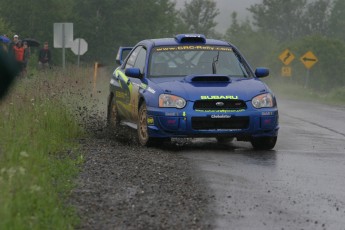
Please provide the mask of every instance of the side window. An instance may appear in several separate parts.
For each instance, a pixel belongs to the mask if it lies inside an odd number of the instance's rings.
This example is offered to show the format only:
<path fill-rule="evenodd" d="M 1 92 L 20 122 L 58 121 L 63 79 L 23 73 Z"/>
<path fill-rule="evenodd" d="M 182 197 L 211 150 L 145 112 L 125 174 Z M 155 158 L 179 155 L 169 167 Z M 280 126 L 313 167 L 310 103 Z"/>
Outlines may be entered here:
<path fill-rule="evenodd" d="M 139 46 L 130 54 L 130 57 L 128 59 L 126 63 L 125 68 L 129 68 L 134 67 L 134 65 L 138 56 L 139 53 L 142 48 L 143 47 Z"/>
<path fill-rule="evenodd" d="M 140 49 L 139 53 L 135 62 L 134 67 L 139 68 L 142 74 L 144 73 L 144 69 L 146 60 L 146 53 L 147 53 L 145 48 L 141 48 L 143 49 Z"/>

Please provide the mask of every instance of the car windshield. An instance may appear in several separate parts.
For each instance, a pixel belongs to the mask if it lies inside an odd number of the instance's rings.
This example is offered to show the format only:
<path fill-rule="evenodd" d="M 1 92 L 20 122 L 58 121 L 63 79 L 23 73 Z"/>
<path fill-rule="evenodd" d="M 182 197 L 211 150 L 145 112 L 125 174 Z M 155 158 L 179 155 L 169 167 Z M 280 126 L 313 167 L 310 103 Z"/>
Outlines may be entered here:
<path fill-rule="evenodd" d="M 216 74 L 234 77 L 248 77 L 250 74 L 234 52 L 231 47 L 221 46 L 201 46 L 173 46 L 155 47 L 151 55 L 149 65 L 149 77 L 167 77 L 193 75 Z"/>

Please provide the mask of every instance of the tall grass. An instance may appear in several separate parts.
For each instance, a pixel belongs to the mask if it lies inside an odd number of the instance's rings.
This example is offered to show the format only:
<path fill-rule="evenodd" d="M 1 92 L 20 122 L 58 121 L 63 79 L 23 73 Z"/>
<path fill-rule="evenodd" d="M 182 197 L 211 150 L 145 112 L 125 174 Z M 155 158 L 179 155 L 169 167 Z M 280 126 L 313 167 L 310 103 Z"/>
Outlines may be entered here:
<path fill-rule="evenodd" d="M 78 166 L 82 161 L 83 156 L 79 151 L 76 139 L 85 134 L 66 105 L 66 97 L 71 97 L 69 90 L 72 82 L 81 77 L 79 71 L 70 71 L 71 74 L 63 74 L 57 72 L 37 73 L 29 78 L 19 79 L 6 99 L 0 102 L 0 229 L 72 229 L 78 222 L 75 211 L 65 201 L 73 186 L 73 180 L 78 172 Z"/>

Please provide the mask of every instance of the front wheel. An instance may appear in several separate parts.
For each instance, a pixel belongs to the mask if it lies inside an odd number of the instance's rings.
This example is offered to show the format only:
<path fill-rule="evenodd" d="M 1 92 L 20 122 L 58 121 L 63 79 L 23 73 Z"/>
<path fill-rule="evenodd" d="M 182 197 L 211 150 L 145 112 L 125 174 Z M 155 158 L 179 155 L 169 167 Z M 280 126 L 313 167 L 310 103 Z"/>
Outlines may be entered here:
<path fill-rule="evenodd" d="M 275 137 L 256 137 L 251 138 L 251 143 L 254 149 L 261 150 L 269 150 L 273 149 L 276 143 L 277 139 L 276 135 Z"/>
<path fill-rule="evenodd" d="M 153 143 L 153 139 L 149 137 L 147 123 L 147 108 L 145 102 L 143 102 L 140 107 L 139 109 L 138 120 L 138 129 L 137 127 L 138 137 L 139 143 L 143 146 L 148 146 L 152 144 Z"/>
<path fill-rule="evenodd" d="M 145 102 L 143 102 L 140 107 L 139 109 L 138 120 L 137 130 L 139 143 L 143 146 L 151 147 L 154 146 L 156 147 L 161 146 L 161 147 L 171 142 L 171 138 L 167 137 L 168 138 L 158 138 L 150 137 L 148 132 L 147 119 L 147 108 Z"/>

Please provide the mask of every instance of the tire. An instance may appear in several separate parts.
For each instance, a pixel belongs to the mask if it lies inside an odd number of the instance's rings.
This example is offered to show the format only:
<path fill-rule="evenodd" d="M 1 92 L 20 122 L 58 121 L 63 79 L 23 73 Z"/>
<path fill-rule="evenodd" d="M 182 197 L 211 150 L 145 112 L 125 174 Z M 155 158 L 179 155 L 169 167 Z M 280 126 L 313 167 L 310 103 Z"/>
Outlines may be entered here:
<path fill-rule="evenodd" d="M 232 142 L 234 139 L 233 137 L 216 137 L 217 142 L 221 144 L 224 144 Z"/>
<path fill-rule="evenodd" d="M 251 143 L 254 149 L 261 150 L 270 150 L 274 148 L 277 140 L 277 137 L 258 137 L 256 138 L 251 138 Z"/>
<path fill-rule="evenodd" d="M 152 145 L 153 141 L 153 139 L 149 137 L 147 123 L 147 109 L 146 104 L 144 101 L 139 108 L 137 131 L 139 143 L 143 146 L 148 146 Z"/>
<path fill-rule="evenodd" d="M 109 129 L 111 129 L 111 131 L 115 131 L 119 128 L 120 122 L 119 114 L 118 113 L 118 109 L 116 105 L 114 97 L 111 95 L 109 96 L 110 100 L 108 105 L 107 118 L 107 124 Z"/>
<path fill-rule="evenodd" d="M 156 138 L 150 137 L 148 133 L 147 118 L 147 108 L 145 102 L 143 102 L 140 107 L 139 109 L 137 129 L 138 139 L 140 145 L 149 147 L 154 146 L 156 147 L 159 146 L 161 147 L 171 142 L 171 138 Z"/>

